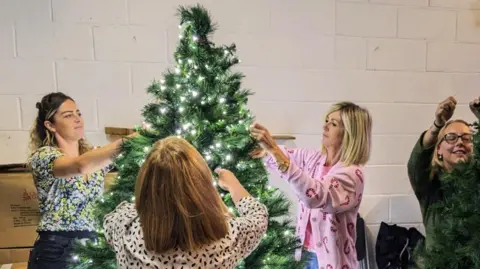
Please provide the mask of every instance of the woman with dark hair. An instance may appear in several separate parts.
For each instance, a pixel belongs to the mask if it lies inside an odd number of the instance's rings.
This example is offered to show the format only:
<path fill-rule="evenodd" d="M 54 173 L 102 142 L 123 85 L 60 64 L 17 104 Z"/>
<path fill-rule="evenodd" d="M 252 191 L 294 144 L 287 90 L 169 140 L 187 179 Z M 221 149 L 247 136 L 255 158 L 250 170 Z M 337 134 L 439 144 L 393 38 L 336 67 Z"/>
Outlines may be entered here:
<path fill-rule="evenodd" d="M 28 269 L 55 269 L 66 268 L 69 264 L 73 241 L 77 239 L 94 239 L 96 235 L 94 226 L 93 203 L 103 194 L 104 178 L 110 169 L 113 157 L 117 154 L 121 144 L 121 139 L 97 149 L 91 149 L 84 137 L 84 120 L 75 102 L 71 97 L 59 92 L 46 94 L 36 105 L 38 114 L 31 132 L 30 151 L 28 161 L 38 193 L 39 205 L 41 217 L 37 230 L 39 235 L 30 254 Z M 135 137 L 136 133 L 129 136 Z"/>

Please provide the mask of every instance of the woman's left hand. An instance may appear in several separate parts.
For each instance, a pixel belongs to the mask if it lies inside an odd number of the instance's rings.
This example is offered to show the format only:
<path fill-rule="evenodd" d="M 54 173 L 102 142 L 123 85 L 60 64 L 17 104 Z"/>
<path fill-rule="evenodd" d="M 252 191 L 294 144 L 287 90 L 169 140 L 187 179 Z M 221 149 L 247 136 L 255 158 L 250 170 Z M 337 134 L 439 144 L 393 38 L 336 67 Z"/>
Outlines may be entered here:
<path fill-rule="evenodd" d="M 277 149 L 278 145 L 269 132 L 266 128 L 258 123 L 255 123 L 251 125 L 250 129 L 251 135 L 254 139 L 258 141 L 260 146 L 266 151 L 269 153 L 271 153 Z"/>
<path fill-rule="evenodd" d="M 479 120 L 480 118 L 480 97 L 477 98 L 471 101 L 469 105 L 472 112 Z"/>

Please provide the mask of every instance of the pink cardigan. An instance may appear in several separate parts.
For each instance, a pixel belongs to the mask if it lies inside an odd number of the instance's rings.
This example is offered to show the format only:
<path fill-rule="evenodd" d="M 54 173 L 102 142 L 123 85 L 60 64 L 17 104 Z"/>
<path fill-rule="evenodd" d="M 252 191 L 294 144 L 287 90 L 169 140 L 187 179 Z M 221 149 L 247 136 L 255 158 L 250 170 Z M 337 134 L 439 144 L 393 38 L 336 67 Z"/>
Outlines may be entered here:
<path fill-rule="evenodd" d="M 270 156 L 265 157 L 264 161 L 268 168 L 279 173 L 281 177 L 287 181 L 299 199 L 296 234 L 304 244 L 307 223 L 309 218 L 312 226 L 312 239 L 315 244 L 315 250 L 320 268 L 331 269 L 354 269 L 359 267 L 355 248 L 356 238 L 356 224 L 358 209 L 361 202 L 364 186 L 363 167 L 354 165 L 346 166 L 339 162 L 332 167 L 326 176 L 320 178 L 326 159 L 319 150 L 301 149 L 288 149 L 281 147 L 282 151 L 288 155 L 291 161 L 289 168 L 284 174 L 277 170 L 275 160 Z M 296 258 L 300 260 L 302 249 L 297 249 Z"/>

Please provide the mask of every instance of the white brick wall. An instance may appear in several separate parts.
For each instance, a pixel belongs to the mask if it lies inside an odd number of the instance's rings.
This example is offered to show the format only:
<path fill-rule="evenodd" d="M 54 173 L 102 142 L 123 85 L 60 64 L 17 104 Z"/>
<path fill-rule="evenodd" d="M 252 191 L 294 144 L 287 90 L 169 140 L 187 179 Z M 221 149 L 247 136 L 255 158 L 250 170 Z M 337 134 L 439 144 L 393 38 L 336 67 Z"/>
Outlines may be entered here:
<path fill-rule="evenodd" d="M 422 229 L 420 213 L 406 174 L 406 164 L 410 151 L 420 132 L 432 122 L 436 102 L 454 93 L 459 101 L 457 117 L 473 120 L 465 103 L 480 93 L 480 3 L 476 0 L 338 0 L 298 1 L 289 0 L 239 1 L 202 0 L 220 26 L 213 40 L 219 43 L 236 43 L 242 63 L 237 69 L 246 74 L 244 86 L 256 92 L 249 105 L 260 120 L 275 133 L 290 133 L 298 138 L 285 144 L 300 147 L 319 147 L 322 117 L 331 103 L 340 100 L 355 101 L 369 108 L 374 118 L 374 137 L 372 157 L 367 168 L 366 194 L 360 211 L 368 223 L 372 263 L 375 240 L 381 220 Z M 64 91 L 76 99 L 85 115 L 88 138 L 95 144 L 105 143 L 106 139 L 102 129 L 106 126 L 131 126 L 141 121 L 140 109 L 150 100 L 144 90 L 153 79 L 159 79 L 166 67 L 171 66 L 178 35 L 176 9 L 178 4 L 196 4 L 193 0 L 172 1 L 134 0 L 6 0 L 0 2 L 0 114 L 0 163 L 25 162 L 28 134 L 36 112 L 34 105 L 43 94 L 53 91 Z M 292 192 L 277 177 L 272 176 L 272 184 L 278 186 L 294 199 Z M 286 114 L 279 120 L 280 113 Z"/>

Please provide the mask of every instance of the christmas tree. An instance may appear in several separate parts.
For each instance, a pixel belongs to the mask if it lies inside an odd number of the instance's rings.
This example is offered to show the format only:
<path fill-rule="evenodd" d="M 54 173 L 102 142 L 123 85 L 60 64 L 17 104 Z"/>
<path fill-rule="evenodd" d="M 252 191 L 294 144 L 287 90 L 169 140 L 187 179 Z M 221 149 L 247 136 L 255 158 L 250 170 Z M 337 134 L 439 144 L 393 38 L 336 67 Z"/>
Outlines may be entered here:
<path fill-rule="evenodd" d="M 417 256 L 418 263 L 422 269 L 467 269 L 480 268 L 480 209 L 479 205 L 480 199 L 480 140 L 479 127 L 478 122 L 474 124 L 475 131 L 474 138 L 474 150 L 473 157 L 466 162 L 457 164 L 454 170 L 450 173 L 446 173 L 441 176 L 442 188 L 444 199 L 436 204 L 432 207 L 442 219 L 428 236 L 427 240 L 432 240 L 433 244 L 429 244 L 427 248 L 422 245 L 419 250 Z"/>
<path fill-rule="evenodd" d="M 241 88 L 242 74 L 231 70 L 239 61 L 235 54 L 236 48 L 234 44 L 226 46 L 217 46 L 208 39 L 215 30 L 207 11 L 201 5 L 190 7 L 179 7 L 178 12 L 180 19 L 180 33 L 178 46 L 174 55 L 176 66 L 174 70 L 166 70 L 161 81 L 154 81 L 146 91 L 157 100 L 146 105 L 142 112 L 145 122 L 143 128 L 137 128 L 141 135 L 125 141 L 115 163 L 118 169 L 118 176 L 115 182 L 97 205 L 96 213 L 99 226 L 103 223 L 103 216 L 110 212 L 122 201 L 133 201 L 136 177 L 147 153 L 154 142 L 167 136 L 176 135 L 185 138 L 202 153 L 212 171 L 218 167 L 231 170 L 249 192 L 267 206 L 270 218 L 267 233 L 256 250 L 238 264 L 238 268 L 303 268 L 303 264 L 294 260 L 294 249 L 299 247 L 291 221 L 287 217 L 290 204 L 287 198 L 277 190 L 268 185 L 268 174 L 261 160 L 249 158 L 249 154 L 257 145 L 249 135 L 249 127 L 253 118 L 246 106 L 250 91 Z M 76 245 L 73 268 L 116 268 L 115 255 L 105 241 L 100 227 L 98 241 Z M 218 188 L 220 194 L 231 211 L 236 214 L 235 208 L 230 195 Z"/>

